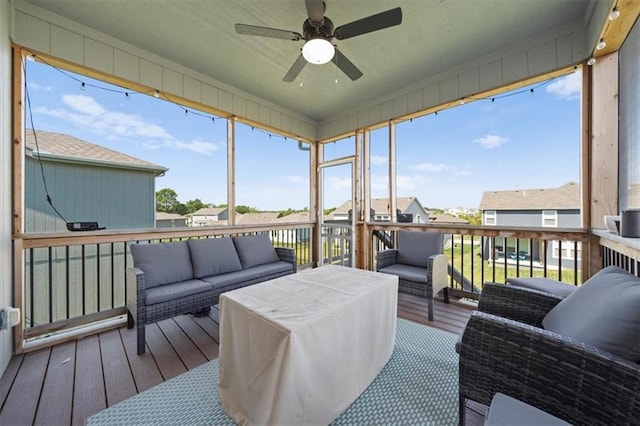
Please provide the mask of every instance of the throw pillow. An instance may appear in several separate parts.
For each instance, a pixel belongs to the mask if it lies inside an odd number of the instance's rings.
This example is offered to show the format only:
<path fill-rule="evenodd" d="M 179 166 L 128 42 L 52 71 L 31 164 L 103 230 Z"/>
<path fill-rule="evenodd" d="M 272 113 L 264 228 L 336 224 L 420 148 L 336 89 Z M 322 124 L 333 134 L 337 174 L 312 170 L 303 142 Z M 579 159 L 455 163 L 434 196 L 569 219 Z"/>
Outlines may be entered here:
<path fill-rule="evenodd" d="M 195 278 L 200 278 L 229 272 L 240 271 L 242 267 L 233 242 L 231 238 L 223 238 L 191 239 L 187 241 L 190 249 L 194 273 Z"/>
<path fill-rule="evenodd" d="M 178 282 L 193 278 L 193 272 L 188 244 L 184 241 L 179 242 L 144 244 L 132 244 L 130 248 L 134 262 L 134 266 L 140 268 L 145 274 L 145 279 L 146 289 L 160 285 Z"/>
<path fill-rule="evenodd" d="M 233 237 L 234 244 L 243 269 L 263 264 L 277 262 L 280 260 L 267 234 L 259 234 L 255 235 Z"/>

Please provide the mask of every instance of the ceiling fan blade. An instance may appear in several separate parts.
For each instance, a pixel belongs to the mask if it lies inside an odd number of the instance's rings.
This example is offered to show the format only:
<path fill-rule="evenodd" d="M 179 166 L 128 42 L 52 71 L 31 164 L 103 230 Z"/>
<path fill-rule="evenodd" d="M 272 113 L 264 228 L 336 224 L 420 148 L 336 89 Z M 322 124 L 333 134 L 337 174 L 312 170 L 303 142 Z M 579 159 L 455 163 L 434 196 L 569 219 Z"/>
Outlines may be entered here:
<path fill-rule="evenodd" d="M 333 63 L 352 80 L 354 81 L 360 78 L 363 74 L 357 67 L 338 50 L 336 48 L 335 54 L 332 60 Z"/>
<path fill-rule="evenodd" d="M 325 5 L 323 0 L 305 0 L 305 3 L 309 19 L 313 22 L 322 24 L 324 19 Z"/>
<path fill-rule="evenodd" d="M 334 37 L 339 40 L 343 40 L 371 32 L 398 25 L 402 22 L 402 11 L 400 7 L 399 7 L 354 21 L 338 27 L 334 31 Z"/>
<path fill-rule="evenodd" d="M 235 28 L 237 33 L 246 35 L 266 37 L 288 40 L 297 41 L 302 39 L 302 35 L 296 32 L 266 27 L 263 27 L 236 23 Z"/>
<path fill-rule="evenodd" d="M 285 76 L 284 75 L 283 81 L 288 82 L 293 82 L 302 70 L 307 63 L 306 59 L 301 54 L 296 60 L 291 67 Z"/>

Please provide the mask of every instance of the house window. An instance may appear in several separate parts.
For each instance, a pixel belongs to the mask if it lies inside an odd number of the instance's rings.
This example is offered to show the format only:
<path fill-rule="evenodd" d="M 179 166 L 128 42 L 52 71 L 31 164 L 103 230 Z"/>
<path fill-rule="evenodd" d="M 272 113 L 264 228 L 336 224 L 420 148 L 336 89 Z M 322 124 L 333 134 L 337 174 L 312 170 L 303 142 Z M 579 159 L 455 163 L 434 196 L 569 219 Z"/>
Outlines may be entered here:
<path fill-rule="evenodd" d="M 496 225 L 497 223 L 497 218 L 496 211 L 485 211 L 484 214 L 484 225 Z"/>
<path fill-rule="evenodd" d="M 552 254 L 553 258 L 574 259 L 581 260 L 581 242 L 577 242 L 577 245 L 570 241 L 563 241 L 561 245 L 559 241 L 554 240 L 552 243 Z"/>
<path fill-rule="evenodd" d="M 557 227 L 557 211 L 555 210 L 543 210 L 542 213 L 542 226 L 545 227 Z"/>

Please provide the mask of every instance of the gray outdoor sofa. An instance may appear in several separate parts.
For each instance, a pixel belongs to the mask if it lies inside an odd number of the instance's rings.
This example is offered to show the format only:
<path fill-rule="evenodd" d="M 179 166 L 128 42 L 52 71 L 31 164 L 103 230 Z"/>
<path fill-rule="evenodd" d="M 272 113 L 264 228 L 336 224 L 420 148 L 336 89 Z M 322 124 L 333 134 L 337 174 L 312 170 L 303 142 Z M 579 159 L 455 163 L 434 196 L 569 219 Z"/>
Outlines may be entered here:
<path fill-rule="evenodd" d="M 137 326 L 137 351 L 139 355 L 145 353 L 145 325 L 164 319 L 183 314 L 203 310 L 217 304 L 221 293 L 286 275 L 295 273 L 297 269 L 295 251 L 289 248 L 273 247 L 266 233 L 248 236 L 196 239 L 178 242 L 131 245 L 131 252 L 135 266 L 127 269 L 127 291 L 128 329 Z"/>

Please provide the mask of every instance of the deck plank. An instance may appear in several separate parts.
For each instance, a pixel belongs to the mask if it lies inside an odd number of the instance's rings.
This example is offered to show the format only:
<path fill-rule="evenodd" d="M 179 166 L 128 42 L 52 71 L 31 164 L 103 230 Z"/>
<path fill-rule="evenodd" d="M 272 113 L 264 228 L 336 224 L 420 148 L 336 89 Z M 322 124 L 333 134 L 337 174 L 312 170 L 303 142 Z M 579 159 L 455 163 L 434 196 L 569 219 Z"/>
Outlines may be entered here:
<path fill-rule="evenodd" d="M 19 424 L 32 424 L 35 418 L 35 415 L 46 371 L 50 352 L 50 348 L 46 348 L 26 355 L 14 380 L 12 389 L 7 398 L 0 416 L 0 424 L 4 425 Z"/>
<path fill-rule="evenodd" d="M 83 338 L 77 342 L 76 353 L 76 369 L 74 387 L 74 399 L 72 417 L 72 424 L 76 425 L 80 425 L 84 424 L 89 416 L 100 411 L 106 407 L 106 399 L 102 366 L 102 360 L 100 350 L 99 335 L 94 335 Z"/>
<path fill-rule="evenodd" d="M 36 425 L 61 425 L 70 424 L 73 406 L 74 376 L 76 360 L 76 342 L 68 342 L 52 348 L 45 379 L 41 395 L 41 401 L 38 407 L 35 422 Z"/>
<path fill-rule="evenodd" d="M 107 401 L 107 405 L 111 406 L 136 394 L 136 388 L 130 368 L 126 353 L 121 340 L 119 330 L 111 330 L 100 334 L 100 344 Z"/>
<path fill-rule="evenodd" d="M 214 359 L 218 357 L 219 347 L 213 339 L 211 335 L 209 334 L 197 323 L 187 316 L 183 315 L 175 318 L 176 323 L 197 347 L 202 354 L 209 360 Z"/>
<path fill-rule="evenodd" d="M 137 392 L 141 392 L 163 382 L 163 379 L 159 369 L 153 357 L 148 351 L 141 355 L 137 355 L 137 334 L 136 329 L 128 329 L 123 327 L 119 329 L 124 347 L 133 376 Z"/>
<path fill-rule="evenodd" d="M 12 357 L 9 362 L 5 370 L 0 379 L 0 410 L 2 406 L 3 406 L 13 384 L 16 376 L 17 375 L 24 358 L 24 354 L 20 354 Z"/>
<path fill-rule="evenodd" d="M 187 369 L 178 355 L 157 324 L 151 324 L 146 326 L 146 338 L 147 348 L 153 356 L 162 376 L 165 381 L 173 377 L 175 377 L 187 371 Z"/>
<path fill-rule="evenodd" d="M 219 329 L 218 325 L 219 323 L 217 311 L 217 306 L 214 306 L 208 316 L 196 317 L 192 317 L 193 321 L 201 326 L 218 344 L 220 340 L 219 335 Z"/>
<path fill-rule="evenodd" d="M 201 353 L 197 347 L 172 318 L 157 323 L 165 336 L 169 341 L 184 364 L 189 370 L 194 368 L 202 364 L 207 361 L 206 357 Z"/>

